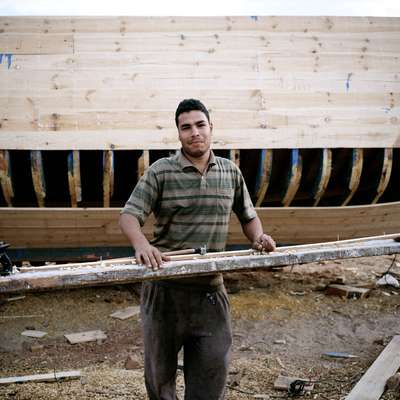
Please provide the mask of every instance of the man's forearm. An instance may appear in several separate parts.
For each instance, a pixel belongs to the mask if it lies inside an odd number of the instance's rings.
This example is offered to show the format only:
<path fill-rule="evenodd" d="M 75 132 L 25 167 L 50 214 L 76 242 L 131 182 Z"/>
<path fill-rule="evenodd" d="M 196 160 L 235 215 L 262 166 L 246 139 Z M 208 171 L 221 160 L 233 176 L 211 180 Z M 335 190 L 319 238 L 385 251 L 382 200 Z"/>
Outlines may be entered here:
<path fill-rule="evenodd" d="M 143 243 L 148 243 L 148 241 L 141 229 L 139 222 L 137 218 L 129 214 L 121 214 L 119 220 L 119 224 L 122 231 L 127 237 L 131 243 L 134 248 L 139 245 Z"/>
<path fill-rule="evenodd" d="M 242 229 L 244 234 L 248 238 L 251 243 L 255 242 L 263 233 L 263 229 L 262 224 L 258 216 L 257 216 L 248 222 L 242 225 Z"/>

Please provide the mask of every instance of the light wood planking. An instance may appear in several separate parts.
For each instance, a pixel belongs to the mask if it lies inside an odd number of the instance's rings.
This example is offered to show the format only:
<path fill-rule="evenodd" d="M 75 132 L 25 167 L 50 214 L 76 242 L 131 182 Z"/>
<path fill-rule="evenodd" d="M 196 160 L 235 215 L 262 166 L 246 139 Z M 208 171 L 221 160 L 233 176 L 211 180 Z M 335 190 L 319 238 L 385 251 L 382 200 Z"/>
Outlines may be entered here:
<path fill-rule="evenodd" d="M 389 343 L 356 385 L 346 397 L 345 400 L 378 400 L 385 390 L 386 381 L 393 375 L 396 373 L 400 366 L 400 335 L 396 335 L 392 339 L 390 343 Z"/>
<path fill-rule="evenodd" d="M 0 150 L 0 182 L 4 198 L 8 206 L 8 207 L 12 207 L 14 194 L 12 182 L 11 168 L 9 152 L 6 150 Z"/>
<path fill-rule="evenodd" d="M 363 149 L 357 148 L 352 150 L 351 170 L 349 178 L 348 188 L 350 192 L 349 193 L 344 201 L 343 200 L 342 206 L 346 206 L 350 202 L 359 186 L 360 182 L 363 165 Z"/>
<path fill-rule="evenodd" d="M 392 172 L 393 154 L 393 149 L 389 148 L 385 148 L 387 149 L 384 149 L 383 162 L 381 176 L 377 189 L 377 193 L 372 202 L 372 204 L 376 204 L 385 191 L 390 180 L 391 172 Z"/>
<path fill-rule="evenodd" d="M 265 198 L 266 193 L 268 188 L 272 171 L 273 154 L 273 150 L 269 149 L 264 149 L 266 150 L 261 150 L 261 157 L 260 161 L 259 174 L 257 175 L 256 186 L 256 207 L 260 207 Z"/>
<path fill-rule="evenodd" d="M 68 177 L 69 191 L 71 199 L 71 207 L 78 207 L 78 203 L 82 201 L 81 179 L 80 166 L 80 154 L 78 150 L 72 150 L 68 155 Z"/>
<path fill-rule="evenodd" d="M 13 244 L 13 248 L 57 248 L 103 246 L 129 246 L 129 242 L 122 234 L 118 225 L 119 209 L 115 208 L 74 209 L 70 208 L 51 208 L 47 209 L 27 208 L 6 208 L 0 208 L 0 237 L 7 242 Z M 265 231 L 272 235 L 277 242 L 291 244 L 312 243 L 384 234 L 395 233 L 399 231 L 400 221 L 400 202 L 365 206 L 331 207 L 289 207 L 258 208 L 257 212 L 263 224 Z M 246 244 L 247 240 L 244 236 L 240 225 L 236 217 L 232 214 L 228 238 L 228 244 Z M 152 238 L 154 217 L 150 216 L 144 227 L 144 231 L 147 237 Z"/>
<path fill-rule="evenodd" d="M 321 149 L 321 164 L 317 180 L 316 182 L 313 196 L 314 200 L 313 206 L 317 206 L 323 195 L 328 185 L 331 174 L 332 168 L 332 151 L 329 149 Z"/>
<path fill-rule="evenodd" d="M 299 188 L 301 179 L 302 171 L 302 157 L 300 153 L 299 149 L 292 149 L 291 151 L 290 160 L 289 175 L 287 178 L 287 184 L 285 192 L 283 196 L 282 203 L 284 207 L 288 207 L 294 198 Z"/>
<path fill-rule="evenodd" d="M 46 189 L 46 185 L 44 175 L 43 167 L 42 154 L 40 150 L 33 150 L 30 152 L 31 160 L 31 170 L 33 185 L 37 201 L 39 207 L 44 207 L 45 205 Z"/>
<path fill-rule="evenodd" d="M 114 188 L 114 152 L 108 150 L 103 152 L 103 203 L 104 207 L 110 207 L 110 198 L 112 197 Z"/>

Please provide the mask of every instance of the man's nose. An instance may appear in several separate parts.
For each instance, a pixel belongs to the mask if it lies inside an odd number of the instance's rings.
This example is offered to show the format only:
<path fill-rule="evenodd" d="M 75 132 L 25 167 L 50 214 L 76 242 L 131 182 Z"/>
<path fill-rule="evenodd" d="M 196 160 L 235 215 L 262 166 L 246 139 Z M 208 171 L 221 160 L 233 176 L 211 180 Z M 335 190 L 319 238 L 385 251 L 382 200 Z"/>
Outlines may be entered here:
<path fill-rule="evenodd" d="M 192 133 L 191 131 L 192 136 L 196 136 L 199 135 L 199 130 L 197 126 L 192 126 Z"/>

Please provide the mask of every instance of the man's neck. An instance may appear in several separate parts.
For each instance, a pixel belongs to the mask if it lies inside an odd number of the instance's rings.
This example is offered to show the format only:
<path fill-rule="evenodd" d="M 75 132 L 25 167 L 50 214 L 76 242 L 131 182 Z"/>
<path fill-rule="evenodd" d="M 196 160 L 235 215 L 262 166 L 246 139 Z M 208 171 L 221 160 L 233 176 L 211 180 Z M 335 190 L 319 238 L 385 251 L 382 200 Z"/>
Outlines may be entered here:
<path fill-rule="evenodd" d="M 183 153 L 186 158 L 199 170 L 199 172 L 203 174 L 206 169 L 208 165 L 211 153 L 210 149 L 200 157 L 194 157 L 190 156 L 184 152 Z"/>

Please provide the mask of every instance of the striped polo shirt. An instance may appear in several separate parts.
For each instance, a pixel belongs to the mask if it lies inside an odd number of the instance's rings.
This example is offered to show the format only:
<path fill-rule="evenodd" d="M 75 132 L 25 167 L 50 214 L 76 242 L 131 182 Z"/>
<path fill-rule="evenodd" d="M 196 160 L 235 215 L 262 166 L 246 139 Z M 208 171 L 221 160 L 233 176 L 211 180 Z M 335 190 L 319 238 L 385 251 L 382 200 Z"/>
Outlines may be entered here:
<path fill-rule="evenodd" d="M 209 163 L 203 174 L 186 158 L 181 150 L 174 156 L 160 159 L 151 165 L 137 184 L 121 213 L 127 213 L 136 217 L 142 227 L 147 217 L 153 212 L 155 216 L 154 239 L 150 242 L 161 251 L 167 251 L 201 247 L 207 245 L 207 251 L 223 251 L 226 245 L 231 211 L 235 212 L 241 223 L 245 223 L 257 216 L 242 175 L 238 167 L 228 159 L 217 157 L 211 152 Z"/>

